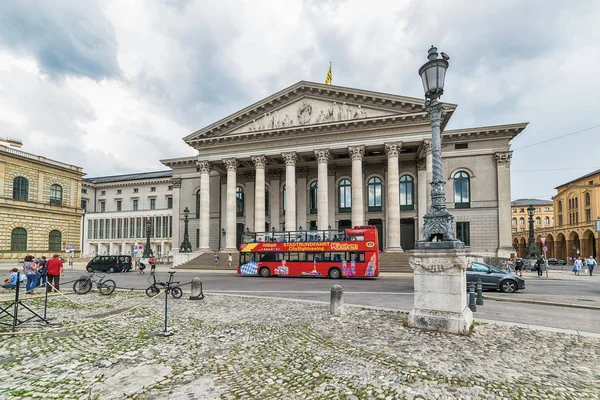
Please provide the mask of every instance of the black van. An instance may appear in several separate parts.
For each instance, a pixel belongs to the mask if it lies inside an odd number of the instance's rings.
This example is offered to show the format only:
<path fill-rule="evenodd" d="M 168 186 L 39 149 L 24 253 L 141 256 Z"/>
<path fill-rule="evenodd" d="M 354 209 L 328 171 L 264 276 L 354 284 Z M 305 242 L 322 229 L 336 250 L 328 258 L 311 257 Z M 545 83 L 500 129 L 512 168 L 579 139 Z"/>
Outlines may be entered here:
<path fill-rule="evenodd" d="M 119 272 L 125 269 L 132 269 L 132 261 L 131 256 L 127 256 L 117 255 L 114 256 L 108 255 L 105 256 L 97 256 L 92 259 L 88 263 L 86 268 L 88 272 L 97 271 L 107 272 L 110 273 Z"/>

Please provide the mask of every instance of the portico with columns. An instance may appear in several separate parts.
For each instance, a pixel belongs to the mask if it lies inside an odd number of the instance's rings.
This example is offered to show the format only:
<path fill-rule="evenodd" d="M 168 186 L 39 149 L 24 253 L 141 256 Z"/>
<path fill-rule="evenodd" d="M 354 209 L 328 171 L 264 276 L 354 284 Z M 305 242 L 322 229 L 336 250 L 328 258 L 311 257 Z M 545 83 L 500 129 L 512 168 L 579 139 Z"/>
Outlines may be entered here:
<path fill-rule="evenodd" d="M 407 97 L 309 82 L 300 82 L 185 137 L 184 141 L 199 152 L 196 156 L 161 161 L 173 170 L 173 179 L 181 179 L 181 187 L 176 189 L 174 198 L 173 249 L 178 248 L 183 234 L 183 209 L 197 210 L 189 216 L 199 220 L 199 229 L 189 234 L 195 252 L 235 252 L 243 231 L 259 232 L 340 229 L 363 225 L 373 225 L 379 229 L 380 248 L 388 253 L 413 249 L 422 232 L 423 216 L 429 207 L 427 194 L 431 177 L 431 128 L 423 100 Z M 510 140 L 526 127 L 527 123 L 468 129 L 444 130 L 457 105 L 444 103 L 442 117 L 443 170 L 446 181 L 447 206 L 455 217 L 455 228 L 473 252 L 493 256 L 503 255 L 511 247 L 510 214 Z"/>

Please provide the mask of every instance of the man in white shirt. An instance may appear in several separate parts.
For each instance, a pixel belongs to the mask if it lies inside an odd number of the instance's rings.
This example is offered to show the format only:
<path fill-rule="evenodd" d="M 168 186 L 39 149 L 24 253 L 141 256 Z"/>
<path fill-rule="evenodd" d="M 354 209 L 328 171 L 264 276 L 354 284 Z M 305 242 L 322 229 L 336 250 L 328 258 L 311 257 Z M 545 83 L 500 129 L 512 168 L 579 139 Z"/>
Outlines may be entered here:
<path fill-rule="evenodd" d="M 589 275 L 592 276 L 593 270 L 595 266 L 597 263 L 595 259 L 591 256 L 588 256 L 590 257 L 586 260 L 586 265 L 589 271 Z"/>

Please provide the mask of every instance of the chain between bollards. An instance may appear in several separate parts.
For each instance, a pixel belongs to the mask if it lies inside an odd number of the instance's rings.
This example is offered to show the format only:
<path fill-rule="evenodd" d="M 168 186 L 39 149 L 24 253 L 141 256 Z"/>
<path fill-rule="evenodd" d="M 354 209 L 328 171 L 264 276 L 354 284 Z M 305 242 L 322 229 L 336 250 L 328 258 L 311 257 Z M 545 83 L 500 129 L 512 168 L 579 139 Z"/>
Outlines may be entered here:
<path fill-rule="evenodd" d="M 476 286 L 477 294 L 476 301 L 476 305 L 482 305 L 484 304 L 482 292 L 482 282 L 480 278 L 479 277 Z"/>
<path fill-rule="evenodd" d="M 473 282 L 468 282 L 469 298 L 469 307 L 472 312 L 476 312 L 477 310 L 475 298 L 475 283 Z"/>

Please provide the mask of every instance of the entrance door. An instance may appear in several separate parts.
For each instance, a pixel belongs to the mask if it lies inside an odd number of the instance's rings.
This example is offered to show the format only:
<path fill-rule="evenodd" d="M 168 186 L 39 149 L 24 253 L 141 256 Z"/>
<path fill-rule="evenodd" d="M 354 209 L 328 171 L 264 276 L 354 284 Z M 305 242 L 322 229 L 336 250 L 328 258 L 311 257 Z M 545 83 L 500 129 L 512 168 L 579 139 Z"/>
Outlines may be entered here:
<path fill-rule="evenodd" d="M 414 249 L 415 245 L 415 222 L 413 218 L 409 219 L 400 219 L 401 246 L 405 251 Z"/>
<path fill-rule="evenodd" d="M 383 241 L 383 224 L 381 219 L 371 219 L 369 220 L 368 221 L 368 225 L 377 227 L 376 228 L 378 233 L 378 238 L 379 248 L 384 250 L 385 246 L 385 245 Z"/>

